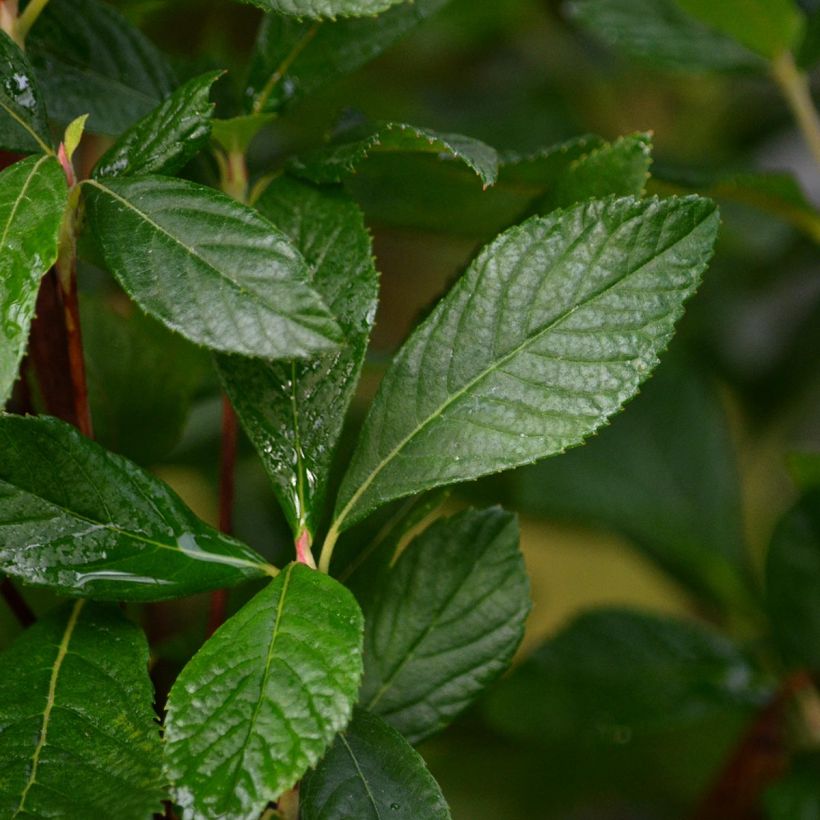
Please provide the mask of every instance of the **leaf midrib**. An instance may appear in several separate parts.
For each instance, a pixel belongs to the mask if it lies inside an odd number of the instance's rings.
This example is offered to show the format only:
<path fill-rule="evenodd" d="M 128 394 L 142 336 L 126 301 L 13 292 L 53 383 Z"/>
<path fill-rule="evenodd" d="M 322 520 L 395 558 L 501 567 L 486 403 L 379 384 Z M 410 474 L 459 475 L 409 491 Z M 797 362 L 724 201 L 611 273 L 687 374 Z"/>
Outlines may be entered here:
<path fill-rule="evenodd" d="M 535 334 L 528 337 L 511 351 L 492 363 L 462 387 L 452 394 L 420 424 L 412 430 L 380 461 L 342 509 L 333 523 L 332 530 L 341 531 L 341 525 L 381 472 L 404 448 L 413 439 L 430 424 L 437 419 L 454 403 L 492 373 L 501 368 L 508 362 L 572 316 L 577 311 L 598 299 L 627 279 L 632 277 L 685 240 L 706 221 L 714 211 L 710 211 L 706 216 L 695 224 L 692 229 L 641 265 L 591 294 L 583 301 L 573 306 Z"/>
<path fill-rule="evenodd" d="M 15 122 L 31 136 L 46 155 L 54 155 L 53 149 L 45 143 L 35 130 L 10 107 L 2 97 L 0 97 L 0 105 Z"/>
<path fill-rule="evenodd" d="M 345 737 L 344 733 L 340 733 L 339 737 L 346 750 L 366 792 L 369 801 L 372 805 L 378 820 L 382 820 L 382 815 L 365 776 L 359 764 L 357 759 Z"/>
<path fill-rule="evenodd" d="M 14 220 L 20 204 L 24 198 L 33 179 L 42 163 L 48 160 L 50 156 L 46 155 L 38 160 L 33 166 L 12 206 L 1 237 L 0 238 L 0 248 L 4 248 L 10 227 Z"/>

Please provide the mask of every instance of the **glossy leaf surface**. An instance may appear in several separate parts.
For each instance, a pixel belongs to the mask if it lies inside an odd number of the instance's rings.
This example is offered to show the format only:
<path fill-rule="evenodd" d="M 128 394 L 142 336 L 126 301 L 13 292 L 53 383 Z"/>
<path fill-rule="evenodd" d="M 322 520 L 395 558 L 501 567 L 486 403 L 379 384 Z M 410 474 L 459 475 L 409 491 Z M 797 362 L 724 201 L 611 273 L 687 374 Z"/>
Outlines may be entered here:
<path fill-rule="evenodd" d="M 376 17 L 350 18 L 320 22 L 299 20 L 289 16 L 272 14 L 266 16 L 260 28 L 252 58 L 246 94 L 247 109 L 254 111 L 277 111 L 289 103 L 364 65 L 394 44 L 404 35 L 447 4 L 448 0 L 417 0 L 396 5 Z"/>
<path fill-rule="evenodd" d="M 166 766 L 184 818 L 225 816 L 237 819 L 258 817 L 267 804 L 293 785 L 322 755 L 336 733 L 348 724 L 361 675 L 362 616 L 351 594 L 334 580 L 301 564 L 291 564 L 270 584 L 221 627 L 188 664 L 178 678 L 169 697 L 166 724 Z"/>
<path fill-rule="evenodd" d="M 162 789 L 160 737 L 152 705 L 153 693 L 148 674 L 148 646 L 142 632 L 115 607 L 80 601 L 55 611 L 27 630 L 0 658 L 5 673 L 0 680 L 0 755 L 3 765 L 0 777 L 0 816 L 11 818 L 57 817 L 81 820 L 94 816 L 142 820 L 161 810 Z"/>
<path fill-rule="evenodd" d="M 655 366 L 659 353 L 666 347 L 685 300 L 693 293 L 710 257 L 719 222 L 714 204 L 700 198 L 645 200 L 623 199 L 590 202 L 510 229 L 485 248 L 443 300 L 405 343 L 385 376 L 366 421 L 337 502 L 337 520 L 343 528 L 386 501 L 439 485 L 475 478 L 562 452 L 595 431 L 630 398 Z"/>
<path fill-rule="evenodd" d="M 45 106 L 29 60 L 8 34 L 0 30 L 0 147 L 7 150 L 26 152 L 38 151 L 49 152 L 51 140 Z"/>
<path fill-rule="evenodd" d="M 774 625 L 776 638 L 788 663 L 808 666 L 812 671 L 820 670 L 820 560 L 820 489 L 812 489 L 807 492 L 795 507 L 782 518 L 773 534 L 767 559 L 767 596 L 771 618 Z"/>
<path fill-rule="evenodd" d="M 299 18 L 314 18 L 359 17 L 376 15 L 399 3 L 407 2 L 407 0 L 243 0 L 270 12 L 293 16 Z"/>
<path fill-rule="evenodd" d="M 312 269 L 312 283 L 339 322 L 345 341 L 338 351 L 302 362 L 264 362 L 236 357 L 219 357 L 219 369 L 225 388 L 272 481 L 295 534 L 306 528 L 314 534 L 322 511 L 334 451 L 363 362 L 377 302 L 378 278 L 373 263 L 371 242 L 357 206 L 341 192 L 323 191 L 285 177 L 271 185 L 256 205 L 262 214 L 287 234 Z"/>
<path fill-rule="evenodd" d="M 214 107 L 209 98 L 210 89 L 221 72 L 210 72 L 194 78 L 181 86 L 153 111 L 129 128 L 98 161 L 93 172 L 94 178 L 143 174 L 173 174 L 185 165 L 207 142 L 210 132 L 210 119 Z"/>
<path fill-rule="evenodd" d="M 165 58 L 146 37 L 109 4 L 98 0 L 49 0 L 28 37 L 27 46 L 52 117 L 62 123 L 68 123 L 78 116 L 89 112 L 88 130 L 113 135 L 119 134 L 158 105 L 175 88 L 176 80 Z"/>
<path fill-rule="evenodd" d="M 40 279 L 57 258 L 58 237 L 68 193 L 63 171 L 55 157 L 37 156 L 21 161 L 0 173 L 0 408 L 8 398 L 27 344 L 30 325 L 34 314 Z"/>
<path fill-rule="evenodd" d="M 442 729 L 506 669 L 523 636 L 524 623 L 530 607 L 528 578 L 518 546 L 518 528 L 514 517 L 497 508 L 480 511 L 471 510 L 435 522 L 402 552 L 366 613 L 365 668 L 360 705 L 384 718 L 413 744 Z"/>
<path fill-rule="evenodd" d="M 248 547 L 200 522 L 166 485 L 123 458 L 106 451 L 67 424 L 45 416 L 26 417 L 0 416 L 0 571 L 31 584 L 46 586 L 62 594 L 112 600 L 150 601 L 178 597 L 200 591 L 232 585 L 247 577 L 263 577 L 269 567 Z"/>
<path fill-rule="evenodd" d="M 98 242 L 107 265 L 140 308 L 190 340 L 216 350 L 264 358 L 295 358 L 335 349 L 341 336 L 338 327 L 319 296 L 308 284 L 309 270 L 304 260 L 288 239 L 255 211 L 211 189 L 190 182 L 159 177 L 109 179 L 86 184 L 87 217 L 91 232 Z"/>
<path fill-rule="evenodd" d="M 485 188 L 492 185 L 496 180 L 498 169 L 498 158 L 495 149 L 478 140 L 456 134 L 440 134 L 430 130 L 400 123 L 381 123 L 345 131 L 336 142 L 290 161 L 289 167 L 292 172 L 318 183 L 339 182 L 356 172 L 358 166 L 372 154 L 391 153 L 431 153 L 441 158 L 461 161 L 479 177 Z"/>
<path fill-rule="evenodd" d="M 345 732 L 339 735 L 316 769 L 306 776 L 300 788 L 300 807 L 302 820 L 381 820 L 386 817 L 402 820 L 448 820 L 450 813 L 441 791 L 421 757 L 399 733 L 375 715 L 359 709 Z"/>

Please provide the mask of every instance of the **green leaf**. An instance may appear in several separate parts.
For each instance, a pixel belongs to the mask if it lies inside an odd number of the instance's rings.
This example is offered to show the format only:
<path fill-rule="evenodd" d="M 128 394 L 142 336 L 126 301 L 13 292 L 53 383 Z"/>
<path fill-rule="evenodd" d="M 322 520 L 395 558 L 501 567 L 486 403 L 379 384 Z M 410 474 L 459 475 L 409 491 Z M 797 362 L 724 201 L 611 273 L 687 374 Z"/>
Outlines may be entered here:
<path fill-rule="evenodd" d="M 608 608 L 583 613 L 539 649 L 492 692 L 486 706 L 492 724 L 519 738 L 571 737 L 585 733 L 630 738 L 636 733 L 681 726 L 724 714 L 731 709 L 750 709 L 765 701 L 768 693 L 751 663 L 733 643 L 719 633 L 694 623 L 624 609 Z"/>
<path fill-rule="evenodd" d="M 361 673 L 362 615 L 351 594 L 331 578 L 300 564 L 291 564 L 269 585 L 220 628 L 183 670 L 169 694 L 166 724 L 166 767 L 184 818 L 228 816 L 237 820 L 256 818 L 270 801 L 292 786 L 316 762 L 350 718 Z"/>
<path fill-rule="evenodd" d="M 66 156 L 69 162 L 71 162 L 74 154 L 82 139 L 85 130 L 85 126 L 88 118 L 88 114 L 84 114 L 79 116 L 69 123 L 65 130 L 63 141 Z"/>
<path fill-rule="evenodd" d="M 89 398 L 96 439 L 107 449 L 117 452 L 141 464 L 152 465 L 169 452 L 179 440 L 194 394 L 208 371 L 210 362 L 206 354 L 139 311 L 124 314 L 92 299 L 84 299 L 80 301 Z"/>
<path fill-rule="evenodd" d="M 820 58 L 820 7 L 815 7 L 815 10 L 808 15 L 805 27 L 805 33 L 797 54 L 797 61 L 800 68 L 805 69 L 811 69 L 817 62 Z"/>
<path fill-rule="evenodd" d="M 675 0 L 572 0 L 570 9 L 577 22 L 620 53 L 667 70 L 698 73 L 704 71 L 751 71 L 764 72 L 767 68 L 765 61 L 733 40 L 705 26 L 685 13 Z"/>
<path fill-rule="evenodd" d="M 799 502 L 782 518 L 774 532 L 769 548 L 766 571 L 767 599 L 776 639 L 787 662 L 793 665 L 804 665 L 815 671 L 820 670 L 820 569 L 820 489 L 813 489 L 806 492 Z"/>
<path fill-rule="evenodd" d="M 820 757 L 816 752 L 796 758 L 789 772 L 766 790 L 764 797 L 764 803 L 768 820 L 820 820 Z"/>
<path fill-rule="evenodd" d="M 794 453 L 789 456 L 788 461 L 789 472 L 793 480 L 798 487 L 803 490 L 814 489 L 820 489 L 820 452 L 808 452 L 806 453 Z"/>
<path fill-rule="evenodd" d="M 19 366 L 27 344 L 30 325 L 34 314 L 40 279 L 57 258 L 58 238 L 68 194 L 65 177 L 58 161 L 49 155 L 29 158 L 9 167 L 0 174 L 0 408 L 6 402 L 17 377 Z"/>
<path fill-rule="evenodd" d="M 216 119 L 211 122 L 211 135 L 213 140 L 225 151 L 246 154 L 253 140 L 262 129 L 274 121 L 275 114 L 253 114 L 224 119 Z"/>
<path fill-rule="evenodd" d="M 692 368 L 674 361 L 666 361 L 640 394 L 612 424 L 583 447 L 509 475 L 510 504 L 523 512 L 606 528 L 621 534 L 702 599 L 730 611 L 749 609 L 751 596 L 747 571 L 739 477 L 726 413 L 712 384 Z"/>
<path fill-rule="evenodd" d="M 460 161 L 477 174 L 485 188 L 493 185 L 497 177 L 498 159 L 495 149 L 478 140 L 456 134 L 440 134 L 430 130 L 400 123 L 384 122 L 343 131 L 335 142 L 326 147 L 318 149 L 290 160 L 288 167 L 293 173 L 319 183 L 340 182 L 350 175 L 373 153 L 432 153 L 443 159 Z"/>
<path fill-rule="evenodd" d="M 214 108 L 209 98 L 211 85 L 221 76 L 221 72 L 213 71 L 191 79 L 180 87 L 153 111 L 128 129 L 98 161 L 92 174 L 94 178 L 158 173 L 171 175 L 184 166 L 206 143 L 210 134 L 210 118 Z"/>
<path fill-rule="evenodd" d="M 710 257 L 718 228 L 717 210 L 712 202 L 693 197 L 658 201 L 629 198 L 593 201 L 511 228 L 483 250 L 462 277 L 399 351 L 379 388 L 339 494 L 335 528 L 347 527 L 386 501 L 440 485 L 466 480 L 545 458 L 580 443 L 623 406 L 654 367 L 671 336 L 685 300 L 694 292 Z"/>
<path fill-rule="evenodd" d="M 12 151 L 53 153 L 45 106 L 32 67 L 25 55 L 13 40 L 4 32 L 0 30 L 0 147 Z"/>
<path fill-rule="evenodd" d="M 315 18 L 360 17 L 376 15 L 399 3 L 407 2 L 407 0 L 243 0 L 269 12 L 293 16 L 299 18 Z"/>
<path fill-rule="evenodd" d="M 250 548 L 200 522 L 167 486 L 122 457 L 109 453 L 67 424 L 46 416 L 25 417 L 0 415 L 0 571 L 29 583 L 44 586 L 64 594 L 111 600 L 146 601 L 168 599 L 234 584 L 246 578 L 261 577 L 273 570 Z"/>
<path fill-rule="evenodd" d="M 82 114 L 89 113 L 88 131 L 117 135 L 155 108 L 176 87 L 176 80 L 165 58 L 148 39 L 109 4 L 95 0 L 51 0 L 38 18 L 27 39 L 27 48 L 48 105 L 49 114 L 60 123 L 67 123 Z"/>
<path fill-rule="evenodd" d="M 386 817 L 404 820 L 449 820 L 451 815 L 438 785 L 426 767 L 422 758 L 399 733 L 377 717 L 358 708 L 347 730 L 339 736 L 317 767 L 304 778 L 300 788 L 300 808 L 302 820 L 381 820 Z"/>
<path fill-rule="evenodd" d="M 246 92 L 247 110 L 255 112 L 273 112 L 347 73 L 353 72 L 389 48 L 415 27 L 447 4 L 450 0 L 415 0 L 397 5 L 376 17 L 350 18 L 318 23 L 275 14 L 266 15 L 260 29 L 252 57 Z"/>
<path fill-rule="evenodd" d="M 94 816 L 142 820 L 161 810 L 162 788 L 160 738 L 152 705 L 153 693 L 147 670 L 149 653 L 144 635 L 115 606 L 97 605 L 80 600 L 51 614 L 26 631 L 2 656 L 3 669 L 14 672 L 0 677 L 0 760 L 4 761 L 0 781 L 0 816 L 35 818 L 56 817 L 79 820 Z"/>
<path fill-rule="evenodd" d="M 802 16 L 794 0 L 722 0 L 718 3 L 707 0 L 676 0 L 679 6 L 695 18 L 715 30 L 725 34 L 755 52 L 767 58 L 772 58 L 787 50 L 791 49 L 802 32 L 803 22 Z"/>
<path fill-rule="evenodd" d="M 137 305 L 164 324 L 194 342 L 220 351 L 264 358 L 299 358 L 335 349 L 342 334 L 317 293 L 309 285 L 307 264 L 286 237 L 256 212 L 218 192 L 191 182 L 160 177 L 142 177 L 90 181 L 85 185 L 88 227 L 99 245 L 105 262 Z"/>
<path fill-rule="evenodd" d="M 313 273 L 312 283 L 336 317 L 344 336 L 344 344 L 338 351 L 303 362 L 263 362 L 240 357 L 218 357 L 221 379 L 244 427 L 260 455 L 295 535 L 306 529 L 314 535 L 322 512 L 332 461 L 346 411 L 360 374 L 375 313 L 378 294 L 378 278 L 373 262 L 371 242 L 357 206 L 340 191 L 322 191 L 284 176 L 271 185 L 257 204 L 260 212 L 287 235 L 305 258 Z"/>
<path fill-rule="evenodd" d="M 469 510 L 435 522 L 402 552 L 366 614 L 365 668 L 360 705 L 384 718 L 414 744 L 442 729 L 506 669 L 523 636 L 524 623 L 530 607 L 528 578 L 518 546 L 519 534 L 515 517 L 497 508 L 480 511 Z"/>

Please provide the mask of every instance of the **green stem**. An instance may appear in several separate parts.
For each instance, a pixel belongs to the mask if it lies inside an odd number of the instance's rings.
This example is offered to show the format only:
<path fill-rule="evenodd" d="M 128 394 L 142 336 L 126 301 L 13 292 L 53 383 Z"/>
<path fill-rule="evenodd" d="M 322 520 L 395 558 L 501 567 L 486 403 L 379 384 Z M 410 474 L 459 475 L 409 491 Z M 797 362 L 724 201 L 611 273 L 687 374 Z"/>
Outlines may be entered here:
<path fill-rule="evenodd" d="M 48 0 L 31 0 L 23 12 L 18 18 L 16 26 L 16 32 L 19 42 L 24 43 L 28 34 L 41 13 L 47 5 Z"/>
<path fill-rule="evenodd" d="M 791 53 L 784 52 L 772 61 L 772 73 L 784 96 L 791 110 L 809 148 L 820 167 L 820 117 L 814 105 L 807 76 L 799 70 Z"/>

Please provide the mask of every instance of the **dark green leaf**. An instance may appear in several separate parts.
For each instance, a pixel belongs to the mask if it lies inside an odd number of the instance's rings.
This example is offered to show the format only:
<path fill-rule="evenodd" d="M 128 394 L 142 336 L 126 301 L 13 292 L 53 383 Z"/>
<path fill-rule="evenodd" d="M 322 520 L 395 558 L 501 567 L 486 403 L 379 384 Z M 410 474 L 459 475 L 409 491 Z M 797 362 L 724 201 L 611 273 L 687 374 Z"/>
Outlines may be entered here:
<path fill-rule="evenodd" d="M 7 150 L 26 152 L 40 151 L 52 153 L 46 110 L 31 66 L 25 55 L 17 45 L 5 32 L 0 30 L 0 147 Z"/>
<path fill-rule="evenodd" d="M 119 134 L 158 105 L 176 86 L 175 78 L 163 55 L 111 5 L 97 0 L 50 0 L 27 38 L 27 46 L 52 117 L 64 124 L 82 114 L 90 113 L 87 130 L 114 135 Z"/>
<path fill-rule="evenodd" d="M 806 24 L 804 36 L 797 55 L 799 66 L 804 69 L 810 69 L 815 65 L 820 57 L 820 7 L 816 7 L 814 11 L 809 15 Z"/>
<path fill-rule="evenodd" d="M 773 534 L 768 553 L 766 575 L 769 610 L 775 629 L 775 636 L 786 659 L 791 664 L 808 666 L 814 671 L 820 671 L 820 545 L 820 488 L 808 491 L 793 509 L 782 518 Z"/>
<path fill-rule="evenodd" d="M 183 670 L 169 695 L 165 737 L 167 769 L 184 818 L 207 817 L 256 818 L 269 802 L 293 785 L 315 763 L 350 718 L 361 674 L 362 615 L 350 592 L 330 578 L 301 564 L 291 564 L 269 585 L 220 628 Z"/>
<path fill-rule="evenodd" d="M 287 234 L 313 271 L 313 284 L 338 321 L 344 335 L 344 344 L 338 351 L 303 362 L 268 363 L 239 357 L 219 357 L 219 369 L 224 385 L 248 435 L 259 452 L 295 535 L 306 529 L 313 535 L 322 513 L 332 459 L 348 405 L 357 383 L 375 313 L 378 291 L 378 278 L 373 263 L 371 243 L 357 206 L 339 191 L 322 191 L 283 176 L 269 187 L 256 205 L 262 214 Z"/>
<path fill-rule="evenodd" d="M 820 489 L 820 453 L 816 452 L 810 453 L 794 453 L 789 456 L 788 461 L 788 466 L 791 477 L 798 487 L 803 490 L 814 489 Z"/>
<path fill-rule="evenodd" d="M 767 820 L 820 820 L 820 757 L 816 752 L 796 759 L 790 771 L 781 779 L 765 791 L 764 800 Z"/>
<path fill-rule="evenodd" d="M 524 623 L 530 607 L 527 574 L 518 548 L 519 530 L 514 517 L 497 508 L 480 511 L 469 510 L 434 523 L 402 552 L 366 614 L 365 669 L 360 704 L 384 718 L 413 744 L 442 729 L 506 669 L 523 636 Z"/>
<path fill-rule="evenodd" d="M 748 608 L 750 597 L 746 574 L 740 484 L 726 415 L 714 387 L 692 369 L 671 361 L 662 365 L 657 374 L 625 412 L 586 445 L 562 456 L 517 471 L 510 476 L 511 504 L 522 511 L 615 530 L 627 538 L 698 595 L 729 609 Z"/>
<path fill-rule="evenodd" d="M 438 785 L 427 769 L 422 758 L 399 733 L 377 717 L 363 710 L 356 710 L 352 721 L 345 732 L 339 736 L 315 770 L 305 777 L 300 788 L 300 807 L 302 820 L 381 820 L 388 817 L 398 820 L 447 820 L 451 815 Z"/>
<path fill-rule="evenodd" d="M 693 293 L 710 258 L 718 226 L 717 208 L 707 200 L 693 197 L 658 201 L 629 198 L 591 202 L 527 222 L 504 233 L 482 251 L 464 275 L 402 347 L 380 386 L 338 496 L 336 528 L 346 527 L 386 501 L 440 485 L 475 478 L 552 455 L 578 444 L 622 407 L 655 366 L 659 353 L 666 347 L 685 300 Z"/>
<path fill-rule="evenodd" d="M 211 86 L 222 73 L 215 71 L 193 78 L 179 88 L 153 111 L 128 129 L 100 159 L 93 170 L 94 178 L 156 173 L 172 174 L 184 166 L 206 143 L 210 134 L 210 118 L 214 107 L 209 98 Z"/>
<path fill-rule="evenodd" d="M 71 426 L 50 417 L 23 417 L 0 415 L 0 569 L 11 576 L 70 595 L 81 595 L 106 600 L 160 600 L 231 585 L 247 577 L 262 577 L 272 569 L 248 547 L 200 522 L 167 486 L 122 457 L 109 453 L 83 436 Z"/>
<path fill-rule="evenodd" d="M 396 5 L 377 17 L 351 18 L 329 22 L 301 21 L 294 18 L 275 14 L 266 15 L 258 36 L 252 59 L 246 94 L 247 109 L 255 112 L 279 110 L 292 101 L 362 66 L 390 47 L 416 26 L 447 4 L 450 0 L 416 0 Z"/>
<path fill-rule="evenodd" d="M 144 820 L 161 809 L 162 789 L 160 738 L 152 705 L 153 694 L 148 674 L 148 646 L 143 634 L 114 606 L 96 605 L 80 600 L 51 614 L 26 631 L 2 657 L 2 666 L 8 673 L 0 676 L 0 816 L 11 818 L 61 818 L 83 820 L 93 816 L 117 818 L 121 820 Z"/>
<path fill-rule="evenodd" d="M 87 222 L 111 271 L 140 308 L 190 340 L 216 350 L 264 358 L 295 358 L 335 349 L 341 336 L 338 327 L 317 293 L 308 285 L 309 271 L 305 261 L 283 234 L 251 209 L 214 190 L 190 182 L 159 177 L 89 181 L 86 186 Z"/>
<path fill-rule="evenodd" d="M 193 395 L 209 368 L 208 355 L 137 310 L 126 315 L 95 300 L 88 299 L 81 302 L 83 337 L 89 395 L 96 439 L 105 447 L 142 464 L 153 464 L 171 450 L 181 435 Z"/>
<path fill-rule="evenodd" d="M 289 15 L 299 18 L 318 18 L 359 17 L 376 15 L 399 3 L 407 2 L 407 0 L 244 0 L 268 12 Z"/>
<path fill-rule="evenodd" d="M 492 723 L 519 737 L 536 738 L 591 733 L 629 740 L 635 732 L 655 730 L 697 722 L 710 715 L 716 717 L 733 708 L 749 709 L 764 701 L 767 693 L 752 665 L 735 645 L 718 633 L 688 622 L 623 609 L 602 609 L 583 614 L 542 647 L 493 691 L 487 704 Z"/>
<path fill-rule="evenodd" d="M 711 28 L 727 35 L 753 51 L 772 59 L 784 51 L 791 49 L 802 30 L 802 16 L 794 0 L 722 0 L 716 3 L 711 0 L 676 0 L 680 7 Z"/>
<path fill-rule="evenodd" d="M 431 153 L 443 159 L 461 161 L 480 178 L 485 188 L 494 184 L 498 169 L 498 157 L 494 149 L 478 140 L 456 134 L 440 134 L 430 130 L 405 124 L 385 122 L 346 131 L 332 144 L 291 160 L 289 164 L 290 171 L 318 183 L 340 182 L 350 175 L 373 153 Z"/>
<path fill-rule="evenodd" d="M 700 72 L 705 70 L 724 71 L 766 71 L 766 62 L 728 37 L 716 32 L 688 16 L 675 0 L 572 0 L 570 10 L 579 23 L 620 53 L 673 71 Z"/>
<path fill-rule="evenodd" d="M 63 171 L 55 158 L 47 156 L 27 158 L 0 173 L 0 408 L 6 402 L 16 379 L 20 362 L 26 347 L 41 277 L 57 259 L 58 238 L 68 193 Z"/>

